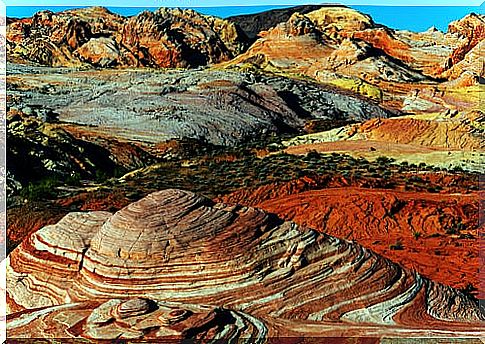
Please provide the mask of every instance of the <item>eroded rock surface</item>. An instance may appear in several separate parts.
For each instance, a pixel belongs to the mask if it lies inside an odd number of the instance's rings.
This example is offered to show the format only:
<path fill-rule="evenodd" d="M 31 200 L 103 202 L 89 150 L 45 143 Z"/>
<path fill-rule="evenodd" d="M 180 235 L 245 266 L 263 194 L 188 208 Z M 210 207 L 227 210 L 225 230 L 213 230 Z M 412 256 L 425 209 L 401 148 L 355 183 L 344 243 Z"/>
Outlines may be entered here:
<path fill-rule="evenodd" d="M 133 17 L 125 17 L 117 15 L 102 7 L 69 10 L 58 13 L 47 11 L 38 12 L 31 18 L 11 21 L 7 27 L 7 42 L 9 61 L 37 63 L 50 66 L 74 66 L 89 65 L 99 67 L 122 67 L 145 66 L 169 68 L 180 67 L 194 67 L 228 60 L 243 51 L 247 44 L 247 37 L 236 25 L 224 20 L 214 17 L 202 15 L 192 10 L 186 10 L 162 8 L 154 12 L 145 11 Z"/>
<path fill-rule="evenodd" d="M 59 114 L 60 121 L 86 125 L 83 129 L 97 132 L 98 137 L 103 134 L 134 141 L 154 143 L 183 138 L 199 139 L 215 145 L 234 145 L 272 134 L 296 133 L 303 130 L 306 122 L 311 119 L 341 120 L 354 121 L 378 117 L 389 117 L 392 113 L 372 102 L 309 82 L 293 80 L 288 78 L 220 70 L 162 71 L 158 70 L 92 71 L 85 72 L 67 69 L 40 68 L 9 64 L 9 96 L 20 98 L 18 107 L 46 107 Z"/>
<path fill-rule="evenodd" d="M 141 298 L 131 299 L 111 299 L 105 302 L 92 301 L 48 307 L 11 315 L 8 320 L 9 337 L 14 338 L 32 337 L 41 338 L 45 336 L 45 324 L 49 324 L 49 333 L 57 338 L 66 338 L 73 337 L 94 340 L 139 339 L 152 339 L 161 338 L 174 340 L 195 339 L 212 339 L 216 338 L 223 341 L 236 341 L 243 338 L 255 343 L 263 343 L 267 330 L 264 324 L 256 319 L 241 312 L 233 311 L 215 307 L 167 302 Z"/>
<path fill-rule="evenodd" d="M 416 273 L 409 271 L 354 243 L 334 238 L 280 219 L 257 209 L 219 204 L 185 191 L 167 190 L 152 194 L 112 215 L 106 212 L 71 213 L 55 225 L 45 227 L 33 234 L 11 253 L 7 260 L 7 287 L 8 312 L 73 303 L 116 298 L 142 298 L 200 304 L 211 304 L 242 311 L 264 321 L 268 319 L 269 333 L 311 333 L 316 325 L 325 334 L 338 332 L 339 326 L 348 326 L 350 331 L 366 324 L 372 328 L 385 325 L 388 329 L 382 332 L 392 333 L 402 326 L 417 332 L 423 330 L 460 332 L 477 330 L 484 317 L 476 304 L 461 292 L 430 281 Z M 131 312 L 134 317 L 141 316 L 150 307 L 144 307 L 143 301 L 133 301 L 116 310 L 119 318 Z"/>

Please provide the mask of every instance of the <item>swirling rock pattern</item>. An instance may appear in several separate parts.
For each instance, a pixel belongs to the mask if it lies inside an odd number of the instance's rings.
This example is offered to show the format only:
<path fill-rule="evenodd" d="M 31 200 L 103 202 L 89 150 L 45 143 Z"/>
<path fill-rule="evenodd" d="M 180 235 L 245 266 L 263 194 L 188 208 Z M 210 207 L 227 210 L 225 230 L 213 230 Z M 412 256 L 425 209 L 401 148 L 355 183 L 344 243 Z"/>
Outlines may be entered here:
<path fill-rule="evenodd" d="M 383 327 L 380 331 L 386 333 L 398 333 L 400 328 L 431 333 L 476 333 L 485 318 L 476 304 L 462 293 L 428 280 L 354 243 L 324 235 L 253 208 L 218 204 L 189 192 L 171 189 L 152 194 L 112 215 L 105 212 L 71 213 L 55 225 L 45 227 L 32 235 L 13 251 L 7 260 L 8 312 L 52 306 L 74 303 L 101 300 L 134 298 L 130 301 L 111 301 L 109 314 L 120 320 L 146 316 L 151 309 L 149 300 L 179 302 L 194 304 L 210 304 L 247 313 L 269 324 L 270 335 L 305 333 L 335 334 L 345 326 L 364 332 Z M 172 316 L 184 318 L 182 311 Z M 170 324 L 170 319 L 163 319 L 162 324 Z"/>
<path fill-rule="evenodd" d="M 8 319 L 9 327 L 9 336 L 19 338 L 26 337 L 45 337 L 45 323 L 49 324 L 50 334 L 58 338 L 75 337 L 96 340 L 131 339 L 145 339 L 168 338 L 175 340 L 190 339 L 216 339 L 230 342 L 243 338 L 253 343 L 261 343 L 264 338 L 266 327 L 260 321 L 243 313 L 214 307 L 198 305 L 188 305 L 144 299 L 111 299 L 105 302 L 83 302 L 49 307 L 16 314 Z"/>

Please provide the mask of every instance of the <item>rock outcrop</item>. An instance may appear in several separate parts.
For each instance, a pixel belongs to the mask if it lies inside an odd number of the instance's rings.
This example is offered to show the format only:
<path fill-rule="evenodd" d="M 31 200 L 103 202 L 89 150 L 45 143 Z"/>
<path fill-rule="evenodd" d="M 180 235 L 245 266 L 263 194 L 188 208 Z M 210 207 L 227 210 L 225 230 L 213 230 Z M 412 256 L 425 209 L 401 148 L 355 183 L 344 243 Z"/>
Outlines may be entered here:
<path fill-rule="evenodd" d="M 433 165 L 448 168 L 455 166 L 474 171 L 483 171 L 479 158 L 484 142 L 483 136 L 485 129 L 483 125 L 484 115 L 481 111 L 477 110 L 460 113 L 448 111 L 442 115 L 397 117 L 386 119 L 373 119 L 363 122 L 329 130 L 295 137 L 283 143 L 289 153 L 302 154 L 315 149 L 320 152 L 330 152 L 335 151 L 372 159 L 384 156 L 392 158 L 399 162 Z M 427 111 L 432 112 L 438 109 L 433 97 L 436 92 L 424 92 L 405 99 L 404 110 L 411 111 Z"/>
<path fill-rule="evenodd" d="M 368 16 L 352 9 L 343 7 L 323 7 L 317 10 L 303 14 L 295 12 L 285 21 L 259 33 L 260 38 L 244 53 L 222 65 L 243 70 L 262 70 L 297 78 L 304 76 L 354 92 L 378 101 L 391 108 L 400 109 L 405 99 L 405 94 L 417 90 L 431 91 L 439 87 L 441 94 L 434 95 L 433 105 L 438 113 L 457 108 L 461 110 L 476 106 L 478 102 L 476 89 L 483 74 L 483 55 L 481 47 L 484 36 L 483 16 L 472 14 L 458 21 L 451 23 L 448 32 L 444 33 L 434 29 L 418 33 L 402 30 L 396 30 L 377 24 Z"/>
<path fill-rule="evenodd" d="M 447 31 L 452 34 L 457 34 L 467 39 L 458 47 L 455 49 L 450 57 L 450 67 L 458 63 L 464 59 L 467 54 L 485 38 L 485 16 L 473 13 L 461 19 L 450 23 Z"/>
<path fill-rule="evenodd" d="M 250 39 L 256 39 L 261 31 L 266 31 L 280 23 L 289 20 L 294 13 L 305 14 L 312 12 L 319 9 L 325 5 L 304 5 L 300 6 L 296 6 L 288 8 L 278 9 L 271 10 L 253 14 L 235 16 L 227 18 L 227 20 L 236 24 L 243 30 Z"/>
<path fill-rule="evenodd" d="M 135 16 L 127 18 L 112 13 L 105 8 L 94 7 L 85 9 L 77 9 L 56 13 L 45 11 L 38 12 L 31 18 L 13 21 L 6 28 L 9 61 L 37 63 L 52 66 L 74 66 L 89 65 L 99 67 L 186 67 L 196 67 L 228 60 L 243 51 L 247 45 L 247 37 L 236 25 L 224 20 L 214 17 L 202 15 L 192 10 L 168 9 L 162 8 L 154 12 L 145 11 Z"/>
<path fill-rule="evenodd" d="M 70 180 L 73 184 L 87 178 L 94 179 L 103 176 L 113 176 L 115 172 L 142 167 L 156 160 L 153 156 L 131 143 L 109 140 L 99 136 L 95 139 L 87 139 L 85 135 L 79 135 L 75 136 L 54 120 L 48 118 L 57 116 L 47 108 L 24 106 L 20 109 L 12 106 L 7 116 L 7 136 L 8 144 L 6 148 L 8 169 L 7 180 L 7 194 L 9 198 L 24 190 L 24 196 L 42 197 L 49 196 L 46 194 L 42 195 L 42 188 L 37 188 L 43 183 L 66 183 Z M 45 184 L 44 191 L 53 192 L 52 188 L 48 191 Z"/>
<path fill-rule="evenodd" d="M 61 121 L 84 125 L 83 131 L 94 131 L 97 136 L 114 136 L 118 141 L 122 139 L 138 142 L 158 143 L 172 139 L 191 138 L 217 145 L 232 146 L 273 134 L 296 133 L 303 130 L 306 122 L 311 119 L 344 120 L 363 120 L 376 117 L 389 117 L 392 113 L 369 101 L 309 82 L 294 80 L 282 77 L 260 75 L 222 70 L 196 70 L 185 71 L 175 70 L 163 72 L 107 70 L 99 73 L 85 73 L 73 70 L 60 70 L 51 68 L 11 65 L 9 79 L 9 96 L 21 98 L 22 106 L 49 108 L 58 115 Z"/>
<path fill-rule="evenodd" d="M 265 325 L 256 319 L 241 312 L 206 306 L 175 303 L 159 301 L 143 298 L 111 299 L 105 302 L 93 301 L 44 308 L 12 315 L 8 320 L 8 332 L 10 338 L 42 338 L 46 336 L 45 325 L 49 325 L 49 334 L 57 338 L 66 338 L 73 337 L 94 340 L 127 340 L 142 339 L 150 340 L 161 339 L 174 341 L 191 340 L 210 340 L 215 338 L 225 342 L 230 342 L 244 339 L 256 344 L 265 342 L 266 329 Z"/>
<path fill-rule="evenodd" d="M 74 138 L 70 134 L 53 124 L 44 122 L 34 114 L 28 116 L 17 110 L 11 110 L 7 118 L 7 138 L 8 142 L 7 149 L 7 161 L 9 174 L 7 178 L 7 192 L 9 196 L 32 182 L 38 182 L 48 178 L 54 178 L 58 180 L 64 180 L 75 176 L 79 178 L 94 177 L 96 173 L 102 171 L 107 174 L 112 174 L 117 165 L 110 157 L 109 152 L 100 147 Z"/>
<path fill-rule="evenodd" d="M 280 219 L 257 209 L 219 204 L 185 191 L 167 190 L 149 195 L 113 214 L 106 212 L 71 213 L 55 225 L 45 227 L 33 234 L 11 253 L 6 261 L 8 313 L 24 311 L 13 315 L 8 327 L 14 329 L 31 321 L 35 329 L 39 315 L 47 323 L 65 317 L 56 315 L 75 307 L 81 307 L 81 315 L 58 324 L 59 331 L 75 327 L 78 335 L 94 337 L 105 330 L 109 332 L 113 323 L 128 323 L 127 329 L 112 328 L 118 336 L 135 329 L 142 331 L 144 320 L 153 321 L 154 316 L 146 311 L 164 312 L 163 300 L 193 304 L 210 304 L 230 309 L 237 309 L 267 323 L 268 335 L 302 334 L 320 331 L 320 335 L 340 333 L 343 326 L 351 332 L 360 327 L 360 335 L 375 328 L 382 328 L 379 333 L 398 333 L 400 327 L 407 327 L 406 333 L 424 331 L 437 334 L 443 331 L 453 334 L 478 329 L 484 317 L 477 305 L 462 293 L 431 281 L 403 268 L 356 244 L 325 235 Z M 154 300 L 155 304 L 141 300 L 127 300 L 135 298 Z M 37 311 L 25 311 L 41 307 L 53 307 Z M 245 318 L 257 328 L 257 321 Z M 159 319 L 155 329 L 163 329 Z M 109 327 L 99 329 L 103 322 Z M 96 304 L 85 305 L 96 300 Z"/>
<path fill-rule="evenodd" d="M 296 74 L 302 73 L 320 81 L 329 81 L 343 76 L 358 77 L 367 81 L 374 81 L 417 82 L 426 80 L 425 76 L 409 67 L 405 62 L 408 58 L 400 60 L 396 57 L 406 57 L 407 44 L 396 39 L 390 29 L 378 27 L 370 17 L 352 9 L 344 7 L 322 7 L 321 9 L 305 14 L 294 13 L 287 21 L 279 24 L 265 32 L 260 33 L 261 38 L 250 47 L 247 52 L 234 59 L 229 64 L 239 66 L 251 64 L 267 70 L 278 69 L 287 73 Z M 259 61 L 254 57 L 259 56 Z"/>

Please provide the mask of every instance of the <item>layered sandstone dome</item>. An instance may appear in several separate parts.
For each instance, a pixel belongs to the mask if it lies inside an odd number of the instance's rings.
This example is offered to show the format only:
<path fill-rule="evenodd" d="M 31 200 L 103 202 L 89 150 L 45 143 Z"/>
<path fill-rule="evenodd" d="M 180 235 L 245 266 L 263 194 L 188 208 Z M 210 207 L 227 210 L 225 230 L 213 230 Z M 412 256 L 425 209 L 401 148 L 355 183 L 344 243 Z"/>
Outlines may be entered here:
<path fill-rule="evenodd" d="M 484 318 L 477 305 L 461 292 L 430 281 L 416 273 L 409 271 L 354 243 L 334 238 L 280 219 L 255 208 L 218 204 L 189 192 L 172 189 L 154 193 L 124 208 L 113 215 L 107 212 L 71 213 L 55 225 L 45 227 L 28 237 L 7 259 L 7 300 L 9 313 L 72 303 L 134 298 L 204 305 L 209 304 L 244 312 L 265 322 L 271 334 L 310 333 L 320 327 L 320 334 L 338 333 L 340 325 L 350 329 L 365 326 L 372 328 L 386 326 L 385 333 L 392 333 L 402 327 L 418 332 L 425 329 L 460 331 L 478 329 Z M 51 312 L 59 312 L 55 306 L 42 311 L 48 321 Z M 19 325 L 12 320 L 9 326 L 15 330 Z M 87 307 L 92 310 L 98 304 Z"/>

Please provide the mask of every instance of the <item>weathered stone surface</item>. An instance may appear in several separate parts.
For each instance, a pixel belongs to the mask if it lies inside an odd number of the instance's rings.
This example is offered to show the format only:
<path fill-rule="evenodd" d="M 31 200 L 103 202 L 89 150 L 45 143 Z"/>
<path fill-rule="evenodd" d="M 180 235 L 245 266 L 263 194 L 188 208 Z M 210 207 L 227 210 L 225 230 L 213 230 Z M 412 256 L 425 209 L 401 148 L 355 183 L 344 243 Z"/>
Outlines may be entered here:
<path fill-rule="evenodd" d="M 241 312 L 207 306 L 176 303 L 137 298 L 139 299 L 112 299 L 105 302 L 91 301 L 44 308 L 16 314 L 9 317 L 8 322 L 8 332 L 10 338 L 41 338 L 46 337 L 45 325 L 49 326 L 48 333 L 55 338 L 83 338 L 93 340 L 102 340 L 169 339 L 175 341 L 180 341 L 185 339 L 216 338 L 223 341 L 249 340 L 253 343 L 261 343 L 265 342 L 266 327 L 262 322 Z M 134 306 L 141 306 L 143 311 L 124 314 L 120 318 L 119 311 L 125 307 L 131 308 Z"/>
<path fill-rule="evenodd" d="M 7 259 L 8 312 L 69 303 L 118 298 L 138 298 L 200 304 L 211 304 L 240 310 L 264 321 L 268 319 L 269 333 L 311 333 L 313 325 L 324 333 L 338 333 L 340 326 L 347 326 L 351 332 L 366 324 L 372 328 L 384 325 L 390 327 L 383 333 L 394 333 L 402 326 L 418 333 L 423 330 L 459 332 L 478 330 L 484 317 L 476 304 L 462 293 L 435 283 L 407 270 L 356 244 L 331 237 L 277 218 L 257 209 L 219 204 L 185 191 L 166 190 L 152 194 L 112 215 L 102 212 L 70 214 L 54 226 L 47 226 L 27 238 Z M 118 301 L 108 301 L 114 307 L 115 321 L 150 316 L 148 302 L 134 299 L 123 304 Z M 120 309 L 133 311 L 133 317 L 122 318 Z M 106 315 L 98 315 L 94 324 L 108 320 Z"/>
<path fill-rule="evenodd" d="M 171 139 L 192 138 L 218 145 L 233 145 L 276 133 L 296 133 L 303 130 L 306 121 L 317 118 L 324 119 L 362 120 L 377 117 L 389 117 L 392 113 L 371 102 L 313 83 L 274 76 L 258 75 L 226 70 L 155 71 L 149 70 L 137 70 L 90 72 L 81 72 L 74 70 L 29 67 L 18 65 L 9 65 L 9 96 L 21 98 L 22 106 L 47 107 L 59 114 L 59 119 L 65 122 L 87 125 L 83 131 L 95 131 L 97 136 L 115 136 L 118 140 L 123 139 L 138 142 L 158 143 Z"/>
<path fill-rule="evenodd" d="M 7 27 L 8 56 L 10 61 L 38 63 L 51 66 L 79 66 L 85 64 L 102 67 L 128 66 L 175 67 L 194 67 L 227 60 L 242 52 L 247 45 L 247 36 L 234 24 L 215 17 L 202 15 L 192 10 L 168 9 L 162 8 L 154 12 L 145 11 L 136 16 L 127 18 L 112 13 L 101 7 L 69 10 L 59 13 L 42 11 L 29 18 L 11 22 Z"/>
<path fill-rule="evenodd" d="M 466 39 L 458 48 L 454 50 L 450 58 L 451 60 L 451 66 L 463 60 L 468 52 L 477 46 L 485 37 L 485 16 L 483 15 L 472 13 L 461 19 L 450 23 L 447 32 L 457 34 L 466 38 Z"/>

